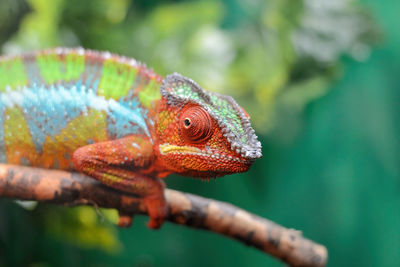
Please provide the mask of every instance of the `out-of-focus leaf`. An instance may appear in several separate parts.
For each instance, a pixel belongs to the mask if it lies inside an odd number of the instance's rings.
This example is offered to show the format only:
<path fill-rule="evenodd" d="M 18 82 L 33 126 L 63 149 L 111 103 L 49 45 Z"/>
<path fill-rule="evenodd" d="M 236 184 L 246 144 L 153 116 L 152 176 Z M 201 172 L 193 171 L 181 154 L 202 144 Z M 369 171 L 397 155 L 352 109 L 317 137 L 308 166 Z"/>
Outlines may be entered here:
<path fill-rule="evenodd" d="M 87 206 L 81 206 L 67 209 L 63 208 L 58 208 L 50 209 L 44 214 L 45 228 L 48 234 L 57 238 L 67 241 L 84 248 L 97 248 L 102 249 L 108 252 L 118 252 L 121 248 L 121 244 L 118 239 L 118 235 L 115 228 L 115 224 L 118 220 L 118 216 L 116 210 L 111 210 L 101 209 L 96 212 L 95 208 Z"/>
<path fill-rule="evenodd" d="M 13 35 L 17 31 L 21 21 L 24 18 L 25 14 L 29 12 L 29 7 L 25 0 L 2 0 L 0 3 L 0 46 Z"/>
<path fill-rule="evenodd" d="M 310 57 L 318 63 L 329 64 L 335 63 L 341 55 L 347 54 L 358 60 L 364 60 L 368 57 L 370 49 L 368 44 L 376 42 L 379 37 L 378 31 L 368 12 L 359 5 L 355 5 L 353 0 L 338 0 L 334 1 L 326 0 L 304 0 L 305 9 L 300 22 L 300 27 L 294 32 L 293 37 L 294 46 L 301 57 Z"/>

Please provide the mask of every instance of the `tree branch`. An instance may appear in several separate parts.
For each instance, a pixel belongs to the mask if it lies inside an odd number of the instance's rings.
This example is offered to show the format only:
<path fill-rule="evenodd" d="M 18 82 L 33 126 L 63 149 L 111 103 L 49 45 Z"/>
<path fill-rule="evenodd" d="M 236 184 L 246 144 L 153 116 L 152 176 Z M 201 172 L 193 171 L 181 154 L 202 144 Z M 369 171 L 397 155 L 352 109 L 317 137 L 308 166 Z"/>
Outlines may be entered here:
<path fill-rule="evenodd" d="M 166 219 L 171 222 L 215 232 L 232 238 L 270 254 L 292 266 L 325 266 L 327 259 L 327 251 L 325 247 L 303 237 L 301 232 L 292 229 L 288 229 L 229 204 L 173 190 L 166 189 L 165 193 L 169 206 L 169 213 Z M 121 192 L 105 186 L 93 179 L 81 174 L 55 170 L 49 170 L 0 164 L 0 196 L 10 198 L 26 200 L 34 200 L 66 205 L 95 205 L 100 207 L 117 209 L 123 214 L 146 214 L 147 210 L 141 198 L 127 193 Z"/>

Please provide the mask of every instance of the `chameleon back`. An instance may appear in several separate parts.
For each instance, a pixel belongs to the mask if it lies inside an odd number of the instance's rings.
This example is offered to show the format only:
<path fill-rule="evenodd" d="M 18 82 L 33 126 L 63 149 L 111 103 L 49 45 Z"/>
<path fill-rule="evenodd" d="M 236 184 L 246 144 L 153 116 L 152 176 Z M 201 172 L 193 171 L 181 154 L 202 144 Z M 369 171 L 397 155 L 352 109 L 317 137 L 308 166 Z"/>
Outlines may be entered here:
<path fill-rule="evenodd" d="M 155 103 L 160 97 L 160 85 L 162 78 L 133 59 L 121 57 L 105 52 L 101 53 L 82 49 L 54 49 L 17 57 L 0 57 L 0 162 L 35 166 L 48 168 L 71 169 L 71 155 L 77 148 L 91 143 L 116 139 L 131 134 L 142 134 L 151 137 L 153 123 L 151 119 L 155 108 Z"/>

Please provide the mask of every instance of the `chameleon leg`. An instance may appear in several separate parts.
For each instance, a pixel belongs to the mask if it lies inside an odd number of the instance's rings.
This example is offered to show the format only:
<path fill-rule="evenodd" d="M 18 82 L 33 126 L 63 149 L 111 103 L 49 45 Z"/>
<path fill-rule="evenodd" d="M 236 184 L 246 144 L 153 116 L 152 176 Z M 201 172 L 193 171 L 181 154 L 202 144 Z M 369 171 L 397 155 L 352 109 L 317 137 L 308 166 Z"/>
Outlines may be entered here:
<path fill-rule="evenodd" d="M 151 142 L 145 138 L 136 136 L 130 136 L 124 138 L 108 141 L 96 143 L 79 148 L 73 153 L 73 161 L 75 169 L 88 175 L 113 188 L 138 195 L 143 197 L 150 217 L 150 221 L 148 225 L 151 228 L 159 228 L 162 224 L 165 217 L 168 211 L 168 207 L 164 195 L 164 184 L 161 180 L 149 176 L 143 173 L 148 173 L 152 163 L 153 149 Z"/>

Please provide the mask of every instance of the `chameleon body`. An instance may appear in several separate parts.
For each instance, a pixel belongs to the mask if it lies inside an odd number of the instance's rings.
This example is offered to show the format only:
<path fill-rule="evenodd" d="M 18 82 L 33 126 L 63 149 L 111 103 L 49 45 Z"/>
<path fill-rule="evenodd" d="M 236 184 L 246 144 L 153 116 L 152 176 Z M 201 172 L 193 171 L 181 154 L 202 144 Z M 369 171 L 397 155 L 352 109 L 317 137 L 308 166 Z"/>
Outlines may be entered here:
<path fill-rule="evenodd" d="M 248 115 L 231 97 L 205 91 L 193 81 L 177 73 L 162 77 L 135 60 L 108 53 L 81 49 L 58 48 L 17 56 L 0 56 L 0 162 L 46 168 L 80 171 L 111 187 L 136 194 L 144 198 L 150 217 L 149 227 L 154 228 L 160 227 L 167 212 L 167 206 L 163 192 L 164 186 L 160 179 L 172 173 L 203 178 L 218 177 L 228 174 L 247 171 L 255 159 L 261 157 L 261 146 L 250 124 Z"/>

